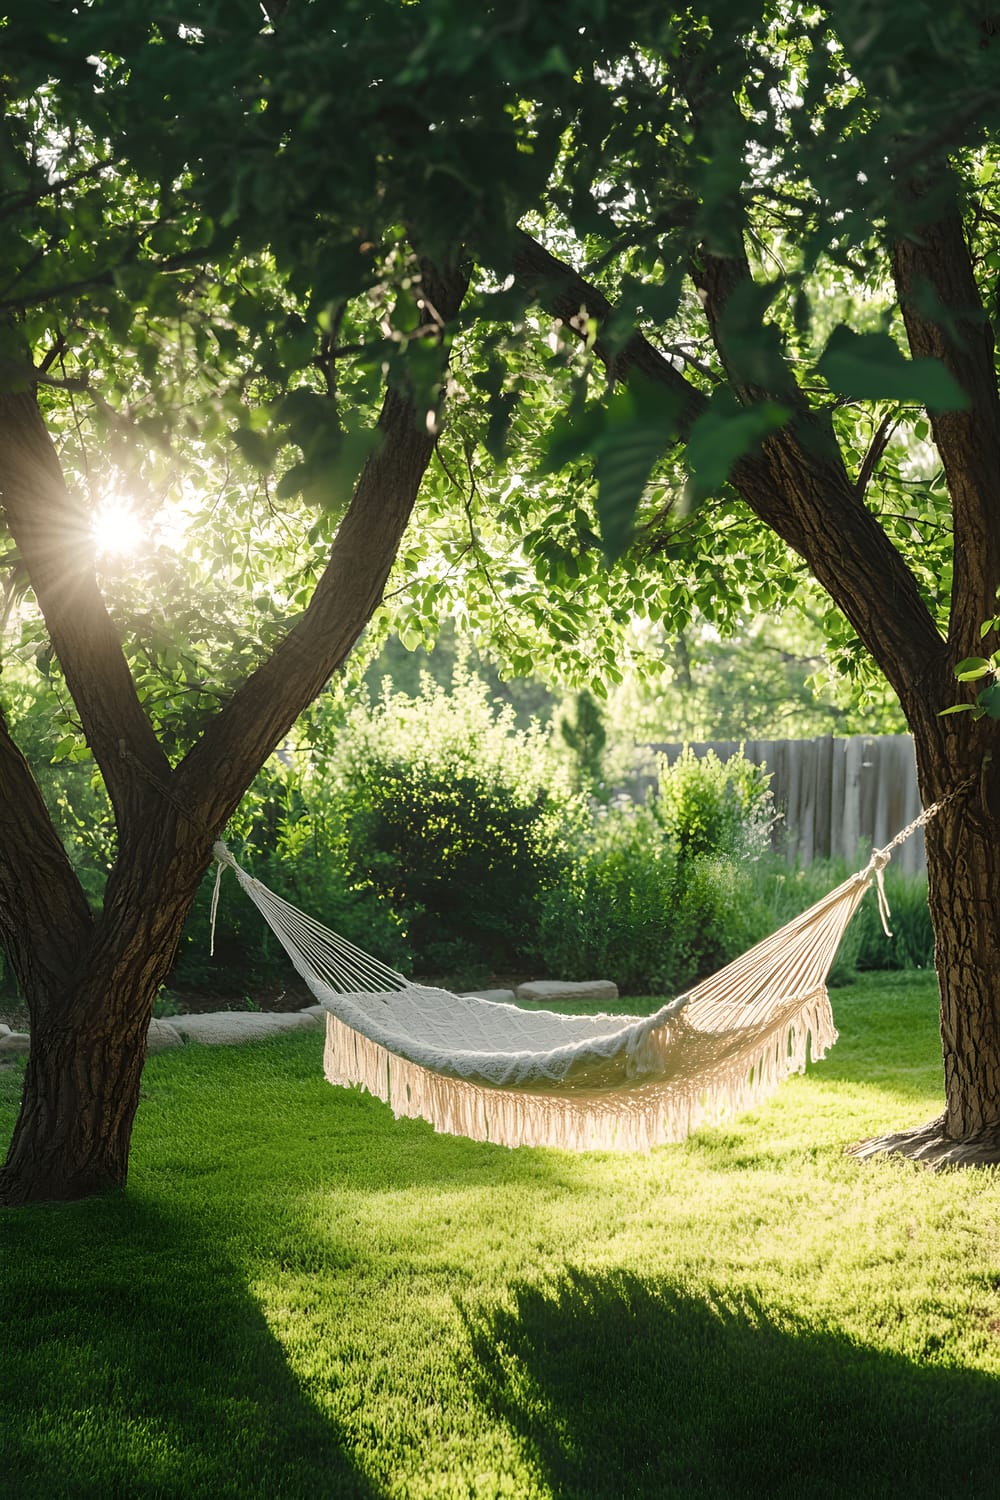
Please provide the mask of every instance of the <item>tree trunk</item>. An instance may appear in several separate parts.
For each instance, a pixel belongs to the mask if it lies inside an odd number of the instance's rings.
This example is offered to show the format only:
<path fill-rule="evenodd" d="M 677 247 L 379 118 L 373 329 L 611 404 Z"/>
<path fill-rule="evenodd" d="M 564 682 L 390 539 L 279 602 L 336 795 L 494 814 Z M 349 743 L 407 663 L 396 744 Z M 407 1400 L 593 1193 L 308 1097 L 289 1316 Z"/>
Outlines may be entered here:
<path fill-rule="evenodd" d="M 0 1169 L 0 1204 L 11 1206 L 33 1201 L 70 1200 L 124 1187 L 153 1001 L 173 966 L 184 923 L 210 855 L 207 834 L 178 840 L 176 820 L 170 811 L 158 820 L 152 814 L 141 841 L 124 846 L 107 885 L 104 909 L 86 949 L 79 951 L 76 973 L 56 991 L 40 981 L 29 987 L 31 1041 L 20 1111 L 5 1164 Z M 43 933 L 34 933 L 35 945 L 41 946 Z"/>
<path fill-rule="evenodd" d="M 130 988 L 109 992 L 101 1009 L 86 1026 L 33 1025 L 20 1114 L 5 1165 L 0 1170 L 0 1203 L 10 1206 L 36 1201 L 77 1199 L 124 1187 L 127 1177 L 130 1141 L 145 1053 L 145 1035 L 152 1009 L 153 994 L 138 1005 Z"/>
<path fill-rule="evenodd" d="M 923 799 L 926 805 L 958 789 L 928 824 L 926 834 L 930 908 L 935 937 L 935 966 L 939 982 L 945 1112 L 927 1125 L 866 1140 L 852 1150 L 861 1157 L 889 1151 L 936 1165 L 1000 1162 L 1000 926 L 996 919 L 1000 873 L 1000 777 L 987 749 L 997 730 L 989 719 L 975 725 L 964 716 L 945 720 L 909 706 Z"/>

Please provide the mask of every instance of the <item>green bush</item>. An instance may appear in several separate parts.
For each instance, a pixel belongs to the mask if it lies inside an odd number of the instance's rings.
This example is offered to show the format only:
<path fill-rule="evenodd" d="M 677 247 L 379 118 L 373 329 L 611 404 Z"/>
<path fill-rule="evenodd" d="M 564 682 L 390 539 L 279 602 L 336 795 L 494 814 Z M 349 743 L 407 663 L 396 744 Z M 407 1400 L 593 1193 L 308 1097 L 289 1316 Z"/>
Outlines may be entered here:
<path fill-rule="evenodd" d="M 700 758 L 687 746 L 671 766 L 664 757 L 658 757 L 658 788 L 651 800 L 651 808 L 666 836 L 674 842 L 681 861 L 701 856 L 741 858 L 757 858 L 766 851 L 774 816 L 769 774 L 739 752 L 723 762 L 710 750 Z"/>
<path fill-rule="evenodd" d="M 671 768 L 662 763 L 660 789 L 644 809 L 620 803 L 601 811 L 579 845 L 575 861 L 562 882 L 543 897 L 539 926 L 542 957 L 552 973 L 569 979 L 595 975 L 613 978 L 626 993 L 677 993 L 726 963 L 766 933 L 768 914 L 756 882 L 756 862 L 765 847 L 772 818 L 768 776 L 739 754 L 723 765 L 712 752 L 700 759 L 687 749 Z"/>
<path fill-rule="evenodd" d="M 336 844 L 306 801 L 299 773 L 275 758 L 254 782 L 229 830 L 229 841 L 237 858 L 275 893 L 392 967 L 406 971 L 412 956 L 397 918 L 375 891 L 353 880 L 345 869 Z M 230 876 L 224 874 L 211 957 L 210 907 L 215 879 L 214 867 L 203 883 L 186 924 L 171 981 L 172 985 L 222 992 L 285 983 L 292 977 L 288 957 L 264 920 Z"/>
<path fill-rule="evenodd" d="M 337 790 L 344 861 L 354 880 L 378 893 L 403 923 L 418 971 L 475 981 L 522 964 L 536 946 L 539 900 L 563 876 L 573 839 L 587 817 L 585 801 L 571 789 L 564 764 L 541 729 L 517 730 L 511 710 L 491 702 L 485 684 L 459 670 L 450 693 L 428 678 L 417 700 L 390 693 L 371 709 L 351 711 L 333 759 L 323 769 L 329 791 Z"/>
<path fill-rule="evenodd" d="M 547 972 L 564 979 L 612 977 L 624 992 L 659 993 L 669 986 L 672 973 L 671 939 L 667 921 L 677 883 L 676 853 L 647 808 L 613 807 L 605 811 L 557 885 L 541 896 L 538 917 L 538 958 Z"/>
<path fill-rule="evenodd" d="M 768 933 L 757 868 L 724 855 L 716 857 L 705 855 L 692 858 L 683 869 L 669 918 L 671 933 L 671 993 L 678 993 L 720 969 Z"/>
<path fill-rule="evenodd" d="M 511 709 L 493 702 L 485 685 L 459 668 L 450 693 L 425 676 L 418 698 L 387 691 L 374 706 L 365 700 L 340 716 L 320 710 L 309 725 L 312 752 L 300 770 L 276 759 L 250 792 L 229 832 L 234 851 L 265 884 L 374 956 L 404 972 L 443 979 L 456 986 L 480 982 L 494 972 L 526 966 L 536 953 L 539 896 L 560 878 L 588 814 L 586 801 L 571 789 L 564 759 L 540 729 L 517 730 Z M 241 894 L 233 890 L 220 905 L 215 961 L 208 960 L 211 882 L 206 880 L 186 929 L 173 983 L 217 987 L 223 975 L 230 986 L 279 981 L 288 961 L 261 919 Z"/>

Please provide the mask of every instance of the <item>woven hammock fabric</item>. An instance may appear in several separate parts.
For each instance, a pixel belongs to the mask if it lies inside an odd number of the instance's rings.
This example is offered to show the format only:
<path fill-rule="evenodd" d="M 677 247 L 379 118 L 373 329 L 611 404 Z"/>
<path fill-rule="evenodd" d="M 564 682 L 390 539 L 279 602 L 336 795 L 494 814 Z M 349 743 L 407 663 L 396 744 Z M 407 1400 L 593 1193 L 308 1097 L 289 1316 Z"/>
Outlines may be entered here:
<path fill-rule="evenodd" d="M 682 1140 L 701 1123 L 713 1123 L 768 1097 L 789 1074 L 804 1071 L 808 1055 L 818 1061 L 837 1038 L 825 982 L 846 927 L 873 879 L 879 884 L 887 853 L 877 850 L 868 867 L 711 977 L 649 1016 L 581 1016 L 527 1009 L 413 984 L 282 900 L 241 869 L 222 843 L 215 846 L 220 875 L 227 865 L 265 918 L 319 1003 L 328 1011 L 325 1074 L 334 1085 L 359 1085 L 390 1105 L 397 1117 L 422 1117 L 441 1131 L 499 1144 L 633 1151 Z"/>

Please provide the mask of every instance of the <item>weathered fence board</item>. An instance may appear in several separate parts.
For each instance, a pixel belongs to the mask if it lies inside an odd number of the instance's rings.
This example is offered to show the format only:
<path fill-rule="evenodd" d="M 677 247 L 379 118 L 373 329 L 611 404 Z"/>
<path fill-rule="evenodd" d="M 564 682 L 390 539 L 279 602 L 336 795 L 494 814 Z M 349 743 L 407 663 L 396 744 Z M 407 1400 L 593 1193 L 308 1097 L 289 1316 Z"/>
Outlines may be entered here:
<path fill-rule="evenodd" d="M 790 862 L 810 863 L 815 858 L 841 857 L 853 864 L 865 849 L 886 844 L 921 811 L 911 736 L 907 735 L 828 737 L 799 740 L 724 741 L 692 744 L 690 748 L 700 756 L 710 749 L 723 761 L 742 749 L 747 759 L 772 773 L 771 788 L 780 819 L 774 830 L 775 847 L 782 850 Z M 926 868 L 922 831 L 917 831 L 894 855 L 894 864 L 912 874 Z M 673 762 L 685 747 L 680 744 L 659 744 L 646 747 Z"/>

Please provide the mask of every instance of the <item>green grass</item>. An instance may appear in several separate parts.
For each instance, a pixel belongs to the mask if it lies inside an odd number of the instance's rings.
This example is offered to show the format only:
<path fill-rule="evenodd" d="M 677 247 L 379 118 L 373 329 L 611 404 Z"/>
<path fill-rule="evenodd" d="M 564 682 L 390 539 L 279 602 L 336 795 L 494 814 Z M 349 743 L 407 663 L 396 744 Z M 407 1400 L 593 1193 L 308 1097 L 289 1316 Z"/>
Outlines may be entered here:
<path fill-rule="evenodd" d="M 393 1122 L 385 1106 L 322 1081 L 319 1032 L 238 1048 L 186 1048 L 149 1061 L 126 1197 L 0 1214 L 3 1341 L 0 1363 L 0 1493 L 5 1497 L 406 1497 L 735 1497 L 996 1496 L 1000 1394 L 1000 1175 L 992 1171 L 932 1175 L 903 1162 L 858 1164 L 841 1153 L 845 1141 L 928 1118 L 941 1107 L 934 987 L 927 975 L 900 973 L 834 992 L 842 1039 L 828 1059 L 750 1115 L 643 1158 L 506 1150 L 438 1136 L 420 1122 Z M 0 1073 L 0 1135 L 13 1123 L 18 1076 Z"/>

